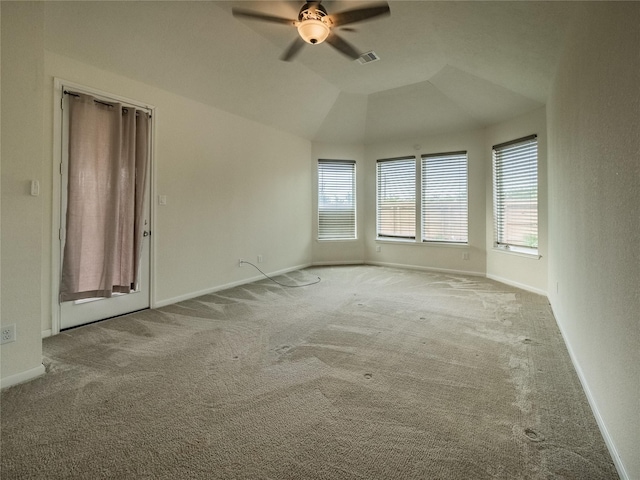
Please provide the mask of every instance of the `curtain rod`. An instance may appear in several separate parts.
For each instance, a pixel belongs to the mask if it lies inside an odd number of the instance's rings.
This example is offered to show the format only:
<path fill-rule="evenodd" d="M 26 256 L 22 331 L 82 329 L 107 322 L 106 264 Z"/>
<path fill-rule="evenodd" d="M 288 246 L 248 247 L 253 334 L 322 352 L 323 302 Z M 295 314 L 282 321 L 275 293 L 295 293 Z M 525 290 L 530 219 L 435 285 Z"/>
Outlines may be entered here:
<path fill-rule="evenodd" d="M 114 105 L 109 103 L 98 100 L 94 98 L 94 102 L 107 106 L 114 107 Z M 68 95 L 76 97 L 80 97 L 80 95 L 76 93 L 71 92 L 66 90 L 64 90 L 63 93 Z"/>
<path fill-rule="evenodd" d="M 99 104 L 100 104 L 111 107 L 115 107 L 115 105 L 107 102 L 104 102 L 94 98 L 93 101 Z M 62 90 L 64 94 L 76 97 L 80 97 L 80 94 L 65 90 Z M 134 107 L 126 107 L 124 106 L 122 107 L 125 112 L 128 112 L 128 109 Z M 136 115 L 137 115 L 141 112 L 136 111 Z M 149 118 L 151 118 L 151 114 L 149 113 L 148 112 Z"/>

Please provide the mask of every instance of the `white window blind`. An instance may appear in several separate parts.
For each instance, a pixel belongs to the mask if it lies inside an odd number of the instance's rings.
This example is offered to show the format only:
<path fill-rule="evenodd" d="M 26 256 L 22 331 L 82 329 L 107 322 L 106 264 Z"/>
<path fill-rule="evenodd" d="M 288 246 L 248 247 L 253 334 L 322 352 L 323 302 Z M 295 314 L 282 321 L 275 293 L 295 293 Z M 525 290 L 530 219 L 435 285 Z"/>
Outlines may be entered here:
<path fill-rule="evenodd" d="M 318 160 L 318 238 L 322 240 L 356 239 L 356 206 L 355 161 L 329 160 Z"/>
<path fill-rule="evenodd" d="M 416 235 L 416 162 L 414 157 L 383 160 L 378 160 L 377 165 L 377 234 L 379 238 L 389 237 L 394 238 L 415 239 Z"/>
<path fill-rule="evenodd" d="M 468 207 L 467 152 L 454 152 L 449 153 L 423 155 L 421 165 L 422 221 L 422 242 L 468 243 Z"/>
<path fill-rule="evenodd" d="M 533 135 L 502 144 L 493 147 L 494 224 L 496 246 L 508 247 L 512 246 L 533 249 L 538 249 L 538 213 L 537 136 Z"/>

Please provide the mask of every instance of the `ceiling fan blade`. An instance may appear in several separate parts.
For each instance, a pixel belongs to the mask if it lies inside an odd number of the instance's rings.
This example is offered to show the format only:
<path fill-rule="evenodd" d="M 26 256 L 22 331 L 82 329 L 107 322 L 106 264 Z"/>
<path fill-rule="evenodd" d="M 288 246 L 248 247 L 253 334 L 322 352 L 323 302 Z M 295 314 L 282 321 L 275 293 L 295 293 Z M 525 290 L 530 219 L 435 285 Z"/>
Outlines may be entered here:
<path fill-rule="evenodd" d="M 275 23 L 290 25 L 294 25 L 294 20 L 288 19 L 286 18 L 268 15 L 258 12 L 243 9 L 233 8 L 232 12 L 235 17 L 241 17 Z"/>
<path fill-rule="evenodd" d="M 343 38 L 332 32 L 327 38 L 326 41 L 328 43 L 340 52 L 346 56 L 354 60 L 360 57 L 360 53 L 349 43 L 343 39 Z"/>
<path fill-rule="evenodd" d="M 299 36 L 294 41 L 283 54 L 280 59 L 284 61 L 291 61 L 296 54 L 298 53 L 305 43 Z"/>
<path fill-rule="evenodd" d="M 331 19 L 336 27 L 349 24 L 367 20 L 380 16 L 390 14 L 390 10 L 388 4 L 385 2 L 361 8 L 340 12 L 330 15 Z"/>

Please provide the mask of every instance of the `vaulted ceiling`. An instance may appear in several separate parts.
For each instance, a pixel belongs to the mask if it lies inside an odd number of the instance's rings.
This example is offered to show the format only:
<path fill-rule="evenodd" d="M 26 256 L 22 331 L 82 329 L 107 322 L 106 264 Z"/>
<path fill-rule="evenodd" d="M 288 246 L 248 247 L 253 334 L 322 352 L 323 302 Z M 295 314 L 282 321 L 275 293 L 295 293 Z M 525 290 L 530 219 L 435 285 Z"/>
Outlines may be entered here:
<path fill-rule="evenodd" d="M 305 47 L 292 63 L 278 59 L 297 34 L 294 27 L 232 17 L 231 10 L 235 6 L 294 19 L 303 2 L 279 1 L 75 2 L 45 2 L 45 48 L 53 51 L 315 141 L 342 143 L 367 143 L 411 138 L 483 127 L 524 113 L 544 105 L 566 32 L 579 2 L 389 1 L 391 16 L 354 25 L 355 32 L 345 31 L 339 34 L 363 52 L 374 50 L 381 60 L 364 65 L 346 58 L 326 44 Z M 327 0 L 323 3 L 330 13 L 362 6 L 370 2 Z"/>

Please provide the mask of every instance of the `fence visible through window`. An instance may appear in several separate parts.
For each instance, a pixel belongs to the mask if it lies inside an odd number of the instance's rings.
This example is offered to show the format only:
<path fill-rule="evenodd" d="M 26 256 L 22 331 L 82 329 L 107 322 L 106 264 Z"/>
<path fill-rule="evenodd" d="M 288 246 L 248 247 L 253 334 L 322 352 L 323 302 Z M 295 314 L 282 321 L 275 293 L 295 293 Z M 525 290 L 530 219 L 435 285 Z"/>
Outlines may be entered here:
<path fill-rule="evenodd" d="M 537 166 L 538 160 L 537 137 L 535 135 L 498 145 L 493 147 L 494 226 L 495 246 L 508 248 L 513 246 L 527 249 L 538 250 L 538 189 Z"/>

